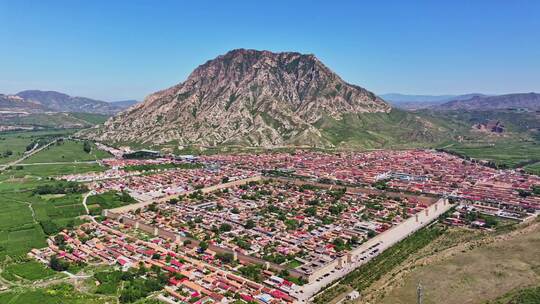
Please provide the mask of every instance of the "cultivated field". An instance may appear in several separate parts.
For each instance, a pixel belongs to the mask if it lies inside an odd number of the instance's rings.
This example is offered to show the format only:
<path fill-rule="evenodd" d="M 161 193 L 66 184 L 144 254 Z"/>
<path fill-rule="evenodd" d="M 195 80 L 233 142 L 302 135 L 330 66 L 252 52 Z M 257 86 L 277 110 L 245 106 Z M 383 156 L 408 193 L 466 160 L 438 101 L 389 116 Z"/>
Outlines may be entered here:
<path fill-rule="evenodd" d="M 61 284 L 43 288 L 20 288 L 6 292 L 0 293 L 0 303 L 7 304 L 42 304 L 46 303 L 57 304 L 97 304 L 112 303 L 110 299 L 85 294 L 74 291 L 74 287 L 67 284 Z"/>
<path fill-rule="evenodd" d="M 457 152 L 475 159 L 483 159 L 493 161 L 500 165 L 505 165 L 509 167 L 516 167 L 526 162 L 536 160 L 540 161 L 540 146 L 537 142 L 527 141 L 498 140 L 498 141 L 482 143 L 456 144 L 446 149 Z"/>
<path fill-rule="evenodd" d="M 87 201 L 87 205 L 91 214 L 96 215 L 100 215 L 103 209 L 111 209 L 138 202 L 128 194 L 115 191 L 109 191 L 104 193 L 88 197 Z"/>
<path fill-rule="evenodd" d="M 4 171 L 0 172 L 0 260 L 4 260 L 8 255 L 12 258 L 22 257 L 31 249 L 46 246 L 45 240 L 47 235 L 63 227 L 75 225 L 81 221 L 76 218 L 86 213 L 82 203 L 82 194 L 76 193 L 57 195 L 38 195 L 34 193 L 36 187 L 54 183 L 47 178 L 72 173 L 79 173 L 91 171 L 101 171 L 105 169 L 97 164 L 76 164 L 68 163 L 66 164 L 34 165 L 17 165 Z M 76 158 L 81 155 L 92 159 L 109 155 L 101 151 L 88 153 L 83 151 L 83 144 L 79 142 L 67 141 L 62 145 L 54 145 L 49 149 L 37 153 L 26 161 L 55 161 L 63 155 L 65 161 Z M 27 145 L 37 139 L 46 136 L 59 136 L 60 131 L 38 132 L 15 132 L 4 134 L 5 141 L 18 142 L 14 147 L 25 150 Z"/>
<path fill-rule="evenodd" d="M 52 131 L 19 131 L 0 133 L 0 164 L 8 163 L 21 157 L 29 145 L 40 140 L 46 140 L 55 137 L 72 133 L 74 131 L 66 130 L 54 130 Z M 11 150 L 11 153 L 5 153 Z"/>
<path fill-rule="evenodd" d="M 540 162 L 536 162 L 536 163 L 525 166 L 524 168 L 528 173 L 533 174 L 540 175 Z"/>
<path fill-rule="evenodd" d="M 23 280 L 34 281 L 46 279 L 59 276 L 59 274 L 43 264 L 33 260 L 23 262 L 10 264 L 2 269 L 1 276 L 5 279 L 9 281 L 14 281 Z M 64 276 L 61 273 L 60 276 Z"/>
<path fill-rule="evenodd" d="M 109 153 L 96 149 L 95 145 L 91 144 L 92 150 L 88 153 L 83 150 L 83 142 L 69 140 L 65 140 L 49 147 L 44 150 L 30 157 L 23 162 L 24 164 L 39 163 L 64 162 L 89 161 L 110 157 Z"/>

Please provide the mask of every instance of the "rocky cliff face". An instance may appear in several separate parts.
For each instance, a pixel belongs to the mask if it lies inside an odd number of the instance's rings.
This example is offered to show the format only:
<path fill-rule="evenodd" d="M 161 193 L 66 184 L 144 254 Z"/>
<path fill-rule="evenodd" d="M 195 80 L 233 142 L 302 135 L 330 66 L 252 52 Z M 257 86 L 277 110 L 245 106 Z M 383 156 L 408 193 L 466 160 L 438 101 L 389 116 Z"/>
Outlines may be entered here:
<path fill-rule="evenodd" d="M 316 123 L 323 118 L 339 120 L 346 114 L 388 112 L 392 109 L 386 102 L 365 89 L 345 82 L 322 63 L 315 56 L 289 52 L 281 53 L 239 49 L 213 59 L 195 69 L 185 82 L 148 96 L 144 102 L 108 120 L 102 127 L 91 130 L 86 135 L 98 140 L 131 141 L 146 143 L 156 143 L 177 142 L 182 145 L 189 144 L 205 145 L 236 144 L 256 146 L 276 146 L 294 144 L 325 146 L 329 144 L 322 137 Z"/>

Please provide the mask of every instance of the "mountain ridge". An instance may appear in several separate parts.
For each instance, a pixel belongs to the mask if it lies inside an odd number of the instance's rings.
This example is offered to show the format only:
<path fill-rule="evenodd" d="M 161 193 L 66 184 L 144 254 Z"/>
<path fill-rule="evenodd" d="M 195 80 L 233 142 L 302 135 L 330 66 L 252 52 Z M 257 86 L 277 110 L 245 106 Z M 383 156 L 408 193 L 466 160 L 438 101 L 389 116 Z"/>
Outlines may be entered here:
<path fill-rule="evenodd" d="M 92 99 L 87 97 L 71 96 L 67 94 L 55 91 L 29 90 L 24 90 L 14 95 L 20 97 L 27 101 L 33 102 L 41 105 L 45 108 L 55 112 L 77 112 L 101 114 L 114 114 L 124 109 L 104 101 Z"/>
<path fill-rule="evenodd" d="M 338 121 L 343 119 L 343 114 L 390 113 L 391 106 L 371 92 L 359 86 L 347 83 L 311 54 L 306 55 L 295 52 L 275 53 L 268 51 L 237 49 L 207 61 L 195 69 L 184 82 L 149 95 L 144 101 L 110 119 L 100 128 L 89 131 L 85 135 L 97 140 L 134 141 L 157 144 L 175 141 L 182 145 L 198 144 L 203 145 L 238 144 L 257 146 L 270 146 L 297 143 L 319 146 L 332 145 L 315 125 L 327 117 Z"/>
<path fill-rule="evenodd" d="M 528 93 L 516 93 L 492 96 L 474 96 L 468 99 L 460 100 L 453 100 L 433 107 L 434 110 L 506 110 L 511 108 L 518 109 L 525 109 L 535 111 L 540 111 L 540 94 L 532 92 Z"/>

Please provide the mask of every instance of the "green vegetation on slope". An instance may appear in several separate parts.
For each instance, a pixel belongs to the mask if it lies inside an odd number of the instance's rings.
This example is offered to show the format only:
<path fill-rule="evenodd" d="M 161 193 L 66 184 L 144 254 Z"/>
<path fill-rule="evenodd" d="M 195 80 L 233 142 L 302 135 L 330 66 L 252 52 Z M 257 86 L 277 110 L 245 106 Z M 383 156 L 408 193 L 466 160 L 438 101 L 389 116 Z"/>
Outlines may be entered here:
<path fill-rule="evenodd" d="M 406 304 L 415 302 L 417 285 L 420 281 L 424 288 L 424 303 L 429 304 L 441 303 L 450 304 L 475 303 L 483 303 L 487 300 L 494 300 L 508 292 L 518 289 L 538 284 L 540 280 L 540 256 L 537 251 L 540 246 L 540 226 L 537 222 L 526 226 L 515 226 L 513 230 L 505 230 L 492 233 L 483 232 L 470 240 L 465 240 L 447 249 L 439 245 L 431 249 L 432 253 L 417 263 L 405 265 L 401 269 L 402 275 L 393 282 L 385 295 L 372 303 L 383 304 Z M 522 302 L 502 302 L 494 303 L 515 304 Z"/>
<path fill-rule="evenodd" d="M 69 113 L 70 115 L 74 117 L 82 120 L 88 123 L 88 124 L 95 125 L 103 123 L 110 117 L 109 115 L 90 113 Z"/>
<path fill-rule="evenodd" d="M 445 121 L 426 116 L 422 116 L 395 109 L 388 113 L 367 113 L 355 115 L 351 114 L 344 115 L 342 120 L 337 120 L 327 117 L 320 120 L 314 125 L 322 130 L 323 138 L 337 146 L 346 147 L 373 148 L 402 148 L 424 146 L 432 146 L 436 143 L 452 138 L 457 130 L 464 129 L 464 126 L 456 123 L 451 124 Z"/>
<path fill-rule="evenodd" d="M 485 304 L 536 304 L 540 303 L 540 286 L 536 287 L 526 288 L 515 291 L 510 292 L 502 297 L 493 301 L 489 301 Z"/>

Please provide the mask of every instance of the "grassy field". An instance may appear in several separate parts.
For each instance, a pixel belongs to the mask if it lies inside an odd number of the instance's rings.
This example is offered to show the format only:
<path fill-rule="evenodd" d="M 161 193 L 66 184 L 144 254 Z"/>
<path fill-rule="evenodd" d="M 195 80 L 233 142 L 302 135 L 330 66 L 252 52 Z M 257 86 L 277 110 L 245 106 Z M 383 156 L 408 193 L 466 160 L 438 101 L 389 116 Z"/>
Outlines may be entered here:
<path fill-rule="evenodd" d="M 90 124 L 94 125 L 103 123 L 111 116 L 102 114 L 84 113 L 69 113 L 69 115 L 78 119 L 80 119 Z"/>
<path fill-rule="evenodd" d="M 67 163 L 65 164 L 36 164 L 17 166 L 11 168 L 6 171 L 7 175 L 17 178 L 22 178 L 26 176 L 42 177 L 43 178 L 54 176 L 58 176 L 78 173 L 91 172 L 99 172 L 108 169 L 97 164 L 83 163 L 76 164 L 72 163 Z"/>
<path fill-rule="evenodd" d="M 33 155 L 24 161 L 25 164 L 36 163 L 66 162 L 87 161 L 91 161 L 110 157 L 111 155 L 105 151 L 99 150 L 93 144 L 90 153 L 86 153 L 83 149 L 83 142 L 68 140 L 62 142 L 51 146 L 40 152 Z"/>
<path fill-rule="evenodd" d="M 85 294 L 75 291 L 73 286 L 66 284 L 60 284 L 44 288 L 20 288 L 1 293 L 0 294 L 0 303 L 5 304 L 84 304 L 98 304 L 113 303 L 111 298 L 101 297 Z"/>
<path fill-rule="evenodd" d="M 0 115 L 0 124 L 5 125 L 29 126 L 43 128 L 76 128 L 91 127 L 98 123 L 104 122 L 109 117 L 105 115 L 85 113 L 32 113 L 27 115 L 13 116 Z"/>
<path fill-rule="evenodd" d="M 4 267 L 1 274 L 4 279 L 11 281 L 17 281 L 21 279 L 32 281 L 42 280 L 59 276 L 59 273 L 56 272 L 42 264 L 36 261 L 31 260 L 23 262 L 10 264 L 8 266 Z"/>
<path fill-rule="evenodd" d="M 485 303 L 485 301 L 492 301 L 514 290 L 540 283 L 540 256 L 537 251 L 540 246 L 540 223 L 535 223 L 528 227 L 493 238 L 488 236 L 480 241 L 463 242 L 462 247 L 456 247 L 460 251 L 442 252 L 440 258 L 434 258 L 432 262 L 427 261 L 415 267 L 409 267 L 408 271 L 383 298 L 372 303 L 390 304 L 411 303 L 416 302 L 416 287 L 419 282 L 424 286 L 424 304 L 435 303 L 460 304 L 467 303 Z M 493 302 L 496 303 L 524 303 L 528 302 L 504 302 Z"/>
<path fill-rule="evenodd" d="M 33 142 L 40 139 L 49 139 L 53 137 L 66 135 L 75 132 L 72 130 L 50 130 L 48 131 L 24 131 L 4 132 L 0 133 L 0 164 L 10 162 L 15 160 L 21 157 L 26 150 L 26 147 Z M 3 157 L 2 154 L 4 154 L 8 149 L 13 153 L 9 156 Z"/>
<path fill-rule="evenodd" d="M 536 162 L 538 163 L 531 164 L 524 167 L 524 168 L 528 173 L 533 174 L 540 175 L 540 162 Z"/>
<path fill-rule="evenodd" d="M 486 304 L 535 304 L 540 303 L 540 284 L 536 287 L 525 288 L 510 292 L 503 296 L 495 300 L 486 302 Z"/>
<path fill-rule="evenodd" d="M 89 209 L 91 214 L 97 215 L 100 214 L 103 209 L 110 209 L 119 207 L 138 202 L 126 193 L 122 193 L 115 191 L 110 191 L 101 194 L 95 195 L 88 197 L 87 201 L 87 205 Z"/>
<path fill-rule="evenodd" d="M 495 162 L 500 165 L 505 165 L 509 167 L 515 167 L 521 163 L 534 160 L 540 160 L 540 143 L 529 141 L 500 140 L 494 142 L 486 143 L 478 142 L 480 143 L 457 144 L 447 148 L 447 150 L 454 151 L 472 158 L 490 160 Z M 534 168 L 540 168 L 539 164 Z"/>
<path fill-rule="evenodd" d="M 82 198 L 80 194 L 71 194 L 60 197 L 49 198 L 45 199 L 26 190 L 6 192 L 0 193 L 0 260 L 7 256 L 15 257 L 24 256 L 31 248 L 40 248 L 46 246 L 45 240 L 46 236 L 42 226 L 51 222 L 58 230 L 59 228 L 74 225 L 81 222 L 75 217 L 85 214 L 85 210 L 82 204 Z"/>

